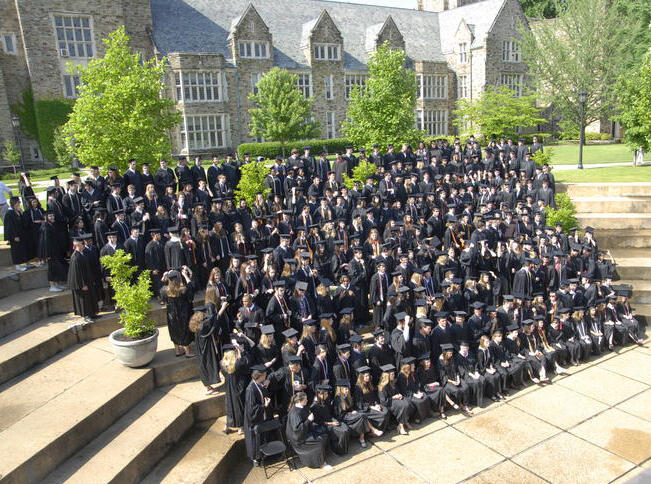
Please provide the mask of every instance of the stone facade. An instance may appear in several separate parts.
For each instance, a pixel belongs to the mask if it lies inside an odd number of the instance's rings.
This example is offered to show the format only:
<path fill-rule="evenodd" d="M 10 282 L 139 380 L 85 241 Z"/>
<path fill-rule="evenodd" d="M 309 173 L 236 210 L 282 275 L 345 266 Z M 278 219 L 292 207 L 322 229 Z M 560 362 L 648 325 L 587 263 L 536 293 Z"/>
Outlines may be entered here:
<path fill-rule="evenodd" d="M 167 56 L 170 68 L 167 93 L 183 115 L 183 123 L 172 135 L 175 153 L 229 153 L 239 144 L 256 140 L 249 135 L 249 96 L 260 76 L 279 65 L 300 76 L 301 86 L 314 101 L 314 119 L 320 123 L 322 137 L 341 137 L 341 124 L 345 119 L 350 85 L 362 82 L 368 74 L 366 61 L 383 41 L 405 50 L 422 85 L 415 115 L 416 123 L 435 135 L 453 134 L 452 112 L 459 96 L 475 98 L 489 85 L 498 85 L 514 79 L 503 75 L 522 75 L 521 82 L 525 82 L 526 66 L 520 61 L 503 61 L 504 42 L 514 40 L 518 21 L 527 21 L 517 0 L 421 0 L 418 11 L 313 0 L 252 0 L 221 0 L 213 3 L 200 0 L 182 0 L 172 3 L 165 0 L 37 0 L 0 3 L 0 33 L 16 34 L 15 53 L 8 54 L 0 50 L 0 71 L 4 77 L 4 91 L 0 81 L 0 140 L 13 134 L 8 107 L 20 100 L 24 89 L 33 88 L 35 100 L 65 97 L 70 91 L 70 78 L 66 79 L 66 63 L 86 64 L 90 57 L 74 55 L 66 44 L 58 43 L 55 16 L 85 19 L 79 28 L 90 30 L 89 44 L 94 58 L 103 54 L 102 38 L 124 24 L 133 48 L 146 56 Z M 39 154 L 33 141 L 23 139 L 26 151 Z M 74 24 L 64 35 L 77 35 Z"/>

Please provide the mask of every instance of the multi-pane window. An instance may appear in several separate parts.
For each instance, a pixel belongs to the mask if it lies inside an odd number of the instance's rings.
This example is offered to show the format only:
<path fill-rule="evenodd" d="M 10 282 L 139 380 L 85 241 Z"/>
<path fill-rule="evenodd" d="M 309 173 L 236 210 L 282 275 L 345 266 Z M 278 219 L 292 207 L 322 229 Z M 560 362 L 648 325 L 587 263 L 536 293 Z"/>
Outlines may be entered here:
<path fill-rule="evenodd" d="M 14 34 L 6 33 L 2 35 L 3 49 L 5 53 L 13 55 L 17 54 L 16 39 Z"/>
<path fill-rule="evenodd" d="M 54 22 L 57 41 L 57 48 L 61 57 L 89 58 L 94 56 L 94 52 L 92 40 L 92 30 L 89 16 L 65 15 L 54 15 Z"/>
<path fill-rule="evenodd" d="M 228 114 L 219 114 L 217 115 L 202 115 L 186 116 L 181 126 L 181 143 L 188 150 L 195 150 L 226 147 L 229 142 L 228 131 L 229 133 Z"/>
<path fill-rule="evenodd" d="M 444 75 L 418 75 L 419 91 L 419 97 L 422 99 L 447 99 L 447 77 Z"/>
<path fill-rule="evenodd" d="M 261 73 L 251 73 L 251 90 L 253 94 L 257 94 L 258 91 L 257 84 L 260 80 L 261 79 L 263 74 Z"/>
<path fill-rule="evenodd" d="M 465 42 L 461 43 L 459 43 L 459 63 L 464 64 L 468 62 L 468 44 Z"/>
<path fill-rule="evenodd" d="M 520 47 L 520 43 L 515 41 L 503 41 L 502 59 L 506 62 L 521 62 Z"/>
<path fill-rule="evenodd" d="M 346 74 L 345 77 L 345 94 L 346 100 L 349 100 L 354 86 L 358 85 L 360 86 L 364 86 L 368 77 L 367 75 L 363 74 Z"/>
<path fill-rule="evenodd" d="M 239 56 L 243 58 L 259 58 L 261 59 L 269 57 L 269 50 L 267 42 L 245 41 L 239 41 Z"/>
<path fill-rule="evenodd" d="M 79 97 L 79 92 L 78 88 L 80 84 L 80 76 L 68 75 L 64 75 L 64 91 L 65 97 L 70 99 L 74 99 Z"/>
<path fill-rule="evenodd" d="M 315 60 L 340 60 L 340 46 L 336 44 L 315 44 L 313 47 L 314 55 Z"/>
<path fill-rule="evenodd" d="M 329 75 L 324 78 L 325 91 L 325 98 L 326 100 L 330 100 L 334 99 L 334 79 L 333 75 Z"/>
<path fill-rule="evenodd" d="M 458 75 L 457 96 L 459 98 L 467 98 L 468 96 L 469 91 L 468 80 L 468 76 L 466 75 L 460 75 L 459 77 Z"/>
<path fill-rule="evenodd" d="M 311 74 L 298 74 L 297 86 L 307 99 L 312 96 L 311 78 Z"/>
<path fill-rule="evenodd" d="M 336 138 L 335 112 L 326 112 L 326 138 L 331 139 Z"/>
<path fill-rule="evenodd" d="M 222 100 L 223 95 L 222 88 L 222 74 L 219 72 L 203 71 L 205 72 L 175 72 L 175 80 L 177 101 L 188 102 L 210 102 Z"/>
<path fill-rule="evenodd" d="M 418 111 L 417 116 L 418 128 L 424 130 L 428 136 L 443 135 L 448 135 L 448 110 L 426 110 L 424 111 Z"/>
<path fill-rule="evenodd" d="M 507 86 L 507 87 L 515 92 L 517 97 L 522 96 L 523 80 L 523 74 L 501 74 L 501 85 Z"/>

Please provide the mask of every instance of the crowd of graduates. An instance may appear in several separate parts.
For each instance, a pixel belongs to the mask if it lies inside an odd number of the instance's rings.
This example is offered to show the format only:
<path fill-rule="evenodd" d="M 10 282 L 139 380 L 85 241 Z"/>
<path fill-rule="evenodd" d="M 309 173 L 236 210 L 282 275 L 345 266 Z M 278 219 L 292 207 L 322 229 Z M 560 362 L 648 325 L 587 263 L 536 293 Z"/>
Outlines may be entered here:
<path fill-rule="evenodd" d="M 506 397 L 526 384 L 550 385 L 553 376 L 617 346 L 641 342 L 641 328 L 629 303 L 630 291 L 612 284 L 616 277 L 613 258 L 599 247 L 592 228 L 565 233 L 561 224 L 546 225 L 545 207 L 554 206 L 555 182 L 549 166 L 537 166 L 531 155 L 544 147 L 536 140 L 529 147 L 521 140 L 494 140 L 482 150 L 472 137 L 465 142 L 439 140 L 427 145 L 354 154 L 351 146 L 331 160 L 323 153 L 313 156 L 308 146 L 272 161 L 265 184 L 268 197 L 259 192 L 252 206 L 233 197 L 242 165 L 251 161 L 249 154 L 214 159 L 206 170 L 200 157 L 181 157 L 173 170 L 162 160 L 154 173 L 133 159 L 122 175 L 112 166 L 104 177 L 95 166 L 83 180 L 78 173 L 62 187 L 55 176 L 44 208 L 35 196 L 27 173 L 22 175 L 19 196 L 12 197 L 3 223 L 17 270 L 27 270 L 33 260 L 47 265 L 51 291 L 60 291 L 66 283 L 72 291 L 76 313 L 92 322 L 99 310 L 113 307 L 109 276 L 99 258 L 124 248 L 138 269 L 151 271 L 153 292 L 167 311 L 169 331 L 177 356 L 198 357 L 205 393 L 214 394 L 224 379 L 228 431 L 245 433 L 248 456 L 257 463 L 265 434 L 257 429 L 269 419 L 280 419 L 291 446 L 306 466 L 325 466 L 327 449 L 345 455 L 352 437 L 365 447 L 366 440 L 396 426 L 400 434 L 435 414 L 444 419 L 450 409 L 472 416 L 472 409 Z M 346 187 L 344 179 L 362 159 L 376 164 L 377 172 L 364 181 Z M 195 294 L 203 292 L 204 305 L 194 308 Z"/>

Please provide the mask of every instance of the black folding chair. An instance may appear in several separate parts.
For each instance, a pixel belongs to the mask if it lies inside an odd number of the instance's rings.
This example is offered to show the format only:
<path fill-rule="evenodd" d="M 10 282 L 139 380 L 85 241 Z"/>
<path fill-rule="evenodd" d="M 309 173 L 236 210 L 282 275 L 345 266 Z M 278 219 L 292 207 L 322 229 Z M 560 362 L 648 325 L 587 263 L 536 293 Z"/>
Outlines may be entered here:
<path fill-rule="evenodd" d="M 265 478 L 268 479 L 287 466 L 291 471 L 292 469 L 287 452 L 288 448 L 285 439 L 281 422 L 277 419 L 272 419 L 254 426 L 254 432 L 259 440 L 260 463 L 263 468 L 265 474 Z M 279 455 L 283 456 L 280 461 L 269 466 L 267 464 L 267 459 Z M 268 475 L 267 470 L 268 467 L 275 470 L 274 474 Z"/>

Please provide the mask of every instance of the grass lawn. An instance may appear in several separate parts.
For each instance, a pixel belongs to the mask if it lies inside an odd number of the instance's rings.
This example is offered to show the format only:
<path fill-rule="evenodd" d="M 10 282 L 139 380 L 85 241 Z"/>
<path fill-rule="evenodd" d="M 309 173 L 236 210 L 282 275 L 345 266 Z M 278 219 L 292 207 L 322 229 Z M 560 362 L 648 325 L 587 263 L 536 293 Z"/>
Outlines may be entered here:
<path fill-rule="evenodd" d="M 581 170 L 557 171 L 553 172 L 555 177 L 556 182 L 584 183 L 609 182 L 651 182 L 651 165 L 637 167 L 627 166 L 604 167 L 600 168 L 592 168 Z"/>
<path fill-rule="evenodd" d="M 632 152 L 626 144 L 594 144 L 584 146 L 583 159 L 584 164 L 599 163 L 607 163 L 632 162 Z M 579 152 L 579 144 L 561 144 L 559 145 L 552 145 L 544 148 L 553 150 L 553 164 L 561 165 L 578 164 Z M 651 155 L 646 154 L 645 160 L 651 160 Z"/>

